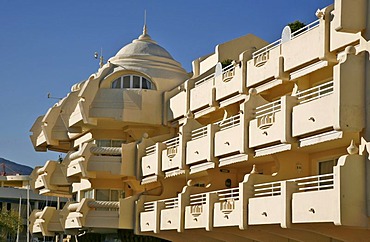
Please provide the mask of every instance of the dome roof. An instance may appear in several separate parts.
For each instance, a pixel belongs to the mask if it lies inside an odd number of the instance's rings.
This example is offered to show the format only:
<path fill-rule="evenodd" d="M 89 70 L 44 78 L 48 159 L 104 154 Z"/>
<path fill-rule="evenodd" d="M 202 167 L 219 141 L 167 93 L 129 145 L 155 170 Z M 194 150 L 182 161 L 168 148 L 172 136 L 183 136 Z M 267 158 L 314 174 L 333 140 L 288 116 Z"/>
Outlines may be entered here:
<path fill-rule="evenodd" d="M 147 33 L 146 26 L 144 26 L 143 33 L 143 34 L 139 36 L 139 38 L 134 40 L 129 44 L 120 49 L 115 56 L 116 57 L 142 56 L 153 56 L 167 58 L 173 60 L 173 59 L 169 52 L 159 45 L 153 40 L 151 38 Z"/>

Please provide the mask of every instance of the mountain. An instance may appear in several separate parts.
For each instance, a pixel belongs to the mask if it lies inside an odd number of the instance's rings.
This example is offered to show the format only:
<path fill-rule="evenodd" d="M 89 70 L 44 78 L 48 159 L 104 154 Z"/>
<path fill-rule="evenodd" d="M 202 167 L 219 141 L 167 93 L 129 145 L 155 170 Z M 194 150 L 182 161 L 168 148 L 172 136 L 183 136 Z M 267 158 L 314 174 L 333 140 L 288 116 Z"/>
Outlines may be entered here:
<path fill-rule="evenodd" d="M 14 175 L 18 174 L 23 175 L 30 175 L 33 169 L 33 168 L 10 161 L 0 157 L 0 175 L 3 175 L 4 169 L 5 168 L 6 175 Z"/>

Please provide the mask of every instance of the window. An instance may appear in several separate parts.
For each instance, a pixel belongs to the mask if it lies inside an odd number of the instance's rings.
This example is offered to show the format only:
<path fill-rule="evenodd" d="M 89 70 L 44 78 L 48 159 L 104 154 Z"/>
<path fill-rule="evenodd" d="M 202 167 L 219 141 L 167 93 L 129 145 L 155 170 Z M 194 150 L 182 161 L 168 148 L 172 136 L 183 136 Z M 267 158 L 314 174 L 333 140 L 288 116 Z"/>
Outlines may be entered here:
<path fill-rule="evenodd" d="M 113 81 L 111 86 L 112 88 L 125 89 L 154 89 L 154 86 L 151 81 L 144 77 L 135 75 L 124 75 L 126 76 L 122 76 Z"/>
<path fill-rule="evenodd" d="M 318 165 L 319 171 L 319 175 L 321 175 L 333 173 L 333 168 L 336 164 L 337 163 L 337 159 L 332 159 L 334 160 L 320 161 Z"/>

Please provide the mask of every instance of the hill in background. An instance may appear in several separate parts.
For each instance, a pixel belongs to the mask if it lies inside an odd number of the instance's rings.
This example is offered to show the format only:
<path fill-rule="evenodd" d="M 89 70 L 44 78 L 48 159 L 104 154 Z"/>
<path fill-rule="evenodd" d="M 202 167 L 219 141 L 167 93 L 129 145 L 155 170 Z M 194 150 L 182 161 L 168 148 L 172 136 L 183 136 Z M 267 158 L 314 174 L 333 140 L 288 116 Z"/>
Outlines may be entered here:
<path fill-rule="evenodd" d="M 7 175 L 14 175 L 18 174 L 23 175 L 30 175 L 33 169 L 34 168 L 32 168 L 28 166 L 19 164 L 8 160 L 0 157 L 0 175 L 3 175 L 5 169 L 6 176 Z"/>

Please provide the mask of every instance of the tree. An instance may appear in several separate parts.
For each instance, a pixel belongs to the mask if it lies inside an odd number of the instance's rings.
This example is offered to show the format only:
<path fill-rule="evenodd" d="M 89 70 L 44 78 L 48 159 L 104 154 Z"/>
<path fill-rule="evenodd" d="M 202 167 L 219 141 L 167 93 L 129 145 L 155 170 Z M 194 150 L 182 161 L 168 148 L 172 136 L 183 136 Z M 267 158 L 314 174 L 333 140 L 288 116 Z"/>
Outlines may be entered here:
<path fill-rule="evenodd" d="M 14 211 L 10 210 L 10 211 L 1 210 L 0 213 L 0 241 L 7 241 L 7 236 L 11 235 L 15 235 L 17 233 L 18 227 L 19 226 L 21 225 L 21 219 L 18 214 Z"/>
<path fill-rule="evenodd" d="M 292 33 L 306 26 L 306 24 L 304 24 L 304 23 L 297 20 L 295 21 L 288 24 L 288 25 L 290 28 Z"/>

